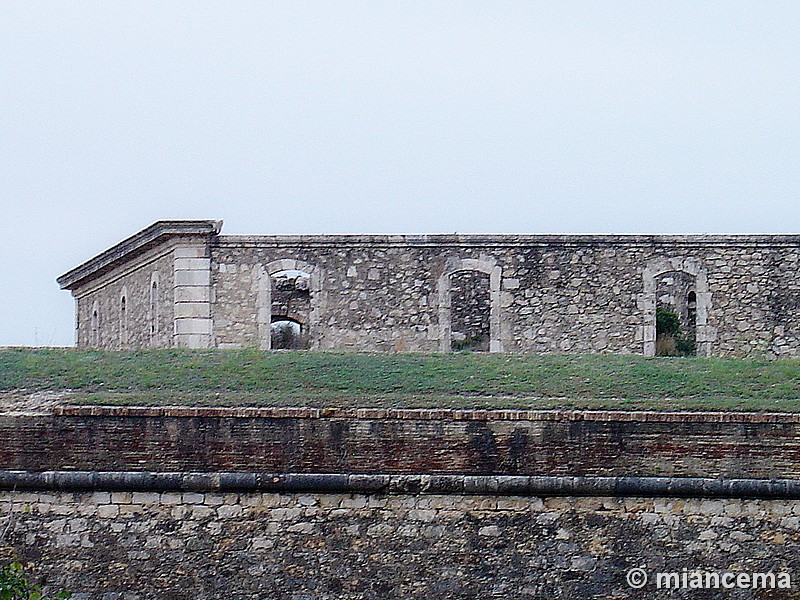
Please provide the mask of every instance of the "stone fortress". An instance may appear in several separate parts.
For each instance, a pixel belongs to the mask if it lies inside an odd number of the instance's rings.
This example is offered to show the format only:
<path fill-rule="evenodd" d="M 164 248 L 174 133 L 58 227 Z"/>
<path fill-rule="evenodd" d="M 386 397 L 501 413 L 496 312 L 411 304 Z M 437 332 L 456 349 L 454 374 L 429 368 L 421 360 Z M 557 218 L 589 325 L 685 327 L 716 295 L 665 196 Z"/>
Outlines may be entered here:
<path fill-rule="evenodd" d="M 356 397 L 350 407 L 59 406 L 46 413 L 0 415 L 0 526 L 9 530 L 8 542 L 36 564 L 38 581 L 73 591 L 75 600 L 295 598 L 299 599 L 472 598 L 624 599 L 712 597 L 695 589 L 658 590 L 653 575 L 698 569 L 738 576 L 792 574 L 794 589 L 736 589 L 730 598 L 796 598 L 800 558 L 800 414 L 779 412 L 694 412 L 360 407 Z M 498 236 L 494 235 L 340 236 L 222 236 L 219 221 L 159 221 L 62 276 L 58 282 L 76 297 L 77 346 L 112 350 L 167 347 L 344 349 L 387 352 L 452 351 L 668 354 L 681 346 L 700 356 L 785 357 L 800 355 L 800 236 Z M 630 585 L 627 573 L 644 567 L 652 579 L 643 589 Z"/>
<path fill-rule="evenodd" d="M 76 345 L 111 350 L 171 347 L 210 348 L 296 348 L 397 352 L 428 352 L 468 349 L 498 352 L 618 353 L 652 355 L 657 353 L 657 308 L 675 314 L 695 355 L 734 357 L 786 357 L 800 355 L 800 235 L 220 235 L 222 221 L 159 221 L 58 278 L 58 283 L 76 297 Z"/>

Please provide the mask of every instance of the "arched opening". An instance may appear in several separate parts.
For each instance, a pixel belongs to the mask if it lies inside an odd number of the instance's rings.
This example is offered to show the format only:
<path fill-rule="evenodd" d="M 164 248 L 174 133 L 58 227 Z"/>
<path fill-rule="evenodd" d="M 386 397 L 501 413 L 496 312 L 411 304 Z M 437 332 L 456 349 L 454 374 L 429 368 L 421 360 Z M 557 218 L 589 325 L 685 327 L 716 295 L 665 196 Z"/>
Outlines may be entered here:
<path fill-rule="evenodd" d="M 308 338 L 306 328 L 299 322 L 284 315 L 273 315 L 271 326 L 271 349 L 308 349 Z"/>
<path fill-rule="evenodd" d="M 96 301 L 92 311 L 91 320 L 90 346 L 95 348 L 99 346 L 99 310 Z"/>
<path fill-rule="evenodd" d="M 323 275 L 319 267 L 294 259 L 278 259 L 259 268 L 257 306 L 259 340 L 261 349 L 273 348 L 273 324 L 278 320 L 286 320 L 298 324 L 302 329 L 298 342 L 300 348 L 319 348 L 321 344 L 321 333 L 318 325 L 324 311 L 325 295 L 321 288 Z M 294 325 L 282 325 L 287 332 Z"/>
<path fill-rule="evenodd" d="M 120 344 L 122 348 L 126 348 L 128 341 L 128 313 L 127 300 L 125 295 L 122 295 L 120 302 Z"/>
<path fill-rule="evenodd" d="M 662 332 L 664 327 L 665 313 L 672 313 L 666 316 L 678 325 L 686 339 L 694 342 L 695 350 L 686 354 L 695 354 L 699 356 L 711 356 L 717 330 L 709 323 L 712 304 L 712 294 L 709 289 L 707 273 L 700 262 L 694 258 L 671 257 L 660 257 L 649 261 L 643 270 L 643 293 L 640 298 L 639 305 L 643 312 L 643 321 L 639 335 L 643 343 L 643 348 L 645 356 L 653 356 L 664 352 L 663 347 L 659 353 L 657 347 L 659 312 L 662 316 Z"/>
<path fill-rule="evenodd" d="M 697 307 L 696 276 L 683 271 L 665 271 L 655 276 L 656 302 L 656 334 L 655 355 L 660 356 L 693 356 L 697 354 Z"/>
<path fill-rule="evenodd" d="M 455 349 L 496 352 L 503 352 L 502 319 L 500 283 L 502 276 L 502 269 L 493 259 L 485 257 L 478 259 L 468 258 L 462 259 L 453 257 L 447 261 L 437 283 L 438 301 L 439 350 L 445 352 Z"/>
<path fill-rule="evenodd" d="M 302 324 L 309 323 L 311 310 L 311 276 L 308 272 L 298 269 L 286 269 L 270 274 L 271 292 L 271 305 L 270 348 L 275 349 L 309 349 L 309 343 L 308 328 Z"/>
<path fill-rule="evenodd" d="M 154 280 L 151 285 L 150 292 L 150 331 L 151 337 L 155 337 L 159 332 L 159 327 L 158 282 Z"/>
<path fill-rule="evenodd" d="M 490 324 L 491 306 L 490 275 L 486 273 L 470 270 L 463 270 L 452 273 L 450 277 L 450 349 L 458 351 L 488 352 L 490 348 L 491 330 Z"/>

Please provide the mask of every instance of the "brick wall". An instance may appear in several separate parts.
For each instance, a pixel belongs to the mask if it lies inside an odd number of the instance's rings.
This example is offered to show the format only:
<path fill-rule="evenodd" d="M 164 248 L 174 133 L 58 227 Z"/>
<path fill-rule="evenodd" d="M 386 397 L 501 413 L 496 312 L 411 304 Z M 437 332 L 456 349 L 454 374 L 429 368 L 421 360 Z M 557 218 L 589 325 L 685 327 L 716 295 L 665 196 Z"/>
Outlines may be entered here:
<path fill-rule="evenodd" d="M 791 414 L 737 413 L 666 413 L 595 411 L 481 411 L 344 409 L 64 408 L 55 416 L 0 416 L 0 469 L 44 470 L 243 471 L 318 473 L 410 473 L 605 476 L 646 476 L 794 478 L 800 467 L 800 416 Z"/>

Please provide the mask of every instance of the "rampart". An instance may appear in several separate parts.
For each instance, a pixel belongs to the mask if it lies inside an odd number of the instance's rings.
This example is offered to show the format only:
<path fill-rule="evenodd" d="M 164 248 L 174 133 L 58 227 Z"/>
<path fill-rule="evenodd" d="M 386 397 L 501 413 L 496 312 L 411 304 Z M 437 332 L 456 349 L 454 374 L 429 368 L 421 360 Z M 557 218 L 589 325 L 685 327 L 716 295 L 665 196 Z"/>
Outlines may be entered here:
<path fill-rule="evenodd" d="M 515 411 L 364 410 L 63 407 L 52 414 L 4 416 L 0 420 L 0 519 L 8 543 L 32 566 L 32 575 L 53 589 L 69 588 L 77 600 L 353 598 L 712 598 L 700 590 L 633 589 L 625 578 L 630 569 L 643 568 L 650 573 L 693 570 L 740 573 L 789 573 L 791 589 L 737 589 L 723 592 L 734 598 L 797 598 L 800 530 L 800 455 L 797 451 L 798 416 L 783 414 Z"/>
<path fill-rule="evenodd" d="M 500 352 L 623 353 L 653 355 L 663 350 L 657 343 L 657 308 L 674 313 L 694 353 L 705 356 L 784 357 L 800 355 L 800 236 L 755 235 L 705 236 L 536 235 L 411 235 L 220 236 L 220 221 L 161 221 L 58 278 L 76 297 L 76 337 L 78 346 L 114 349 L 179 346 L 338 349 L 389 352 L 430 352 L 464 348 Z"/>

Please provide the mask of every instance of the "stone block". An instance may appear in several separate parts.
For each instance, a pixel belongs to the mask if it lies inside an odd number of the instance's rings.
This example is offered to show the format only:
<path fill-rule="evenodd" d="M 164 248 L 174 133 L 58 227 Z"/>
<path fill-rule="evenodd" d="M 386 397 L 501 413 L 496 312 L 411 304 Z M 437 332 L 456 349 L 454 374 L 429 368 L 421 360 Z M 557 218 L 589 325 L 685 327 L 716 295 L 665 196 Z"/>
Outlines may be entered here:
<path fill-rule="evenodd" d="M 211 336 L 207 334 L 176 334 L 175 339 L 175 345 L 179 347 L 200 349 L 211 347 Z"/>
<path fill-rule="evenodd" d="M 103 505 L 97 507 L 97 517 L 102 518 L 116 518 L 119 514 L 119 505 L 113 504 Z"/>
<path fill-rule="evenodd" d="M 243 513 L 242 507 L 238 505 L 230 505 L 226 504 L 218 507 L 217 510 L 217 514 L 220 518 L 224 519 L 235 518 L 241 517 Z"/>
<path fill-rule="evenodd" d="M 175 303 L 192 302 L 204 303 L 209 302 L 211 298 L 210 287 L 206 286 L 195 286 L 191 287 L 185 286 L 175 288 L 174 293 L 174 299 Z"/>
<path fill-rule="evenodd" d="M 205 270 L 181 270 L 175 271 L 174 278 L 175 286 L 194 286 L 198 287 L 210 285 L 210 272 Z"/>
<path fill-rule="evenodd" d="M 180 302 L 175 304 L 174 309 L 174 316 L 176 320 L 187 318 L 193 318 L 210 319 L 210 303 L 206 302 Z"/>
<path fill-rule="evenodd" d="M 211 266 L 210 258 L 175 258 L 174 267 L 176 271 L 182 270 L 199 271 L 209 270 Z"/>
<path fill-rule="evenodd" d="M 175 333 L 179 335 L 182 334 L 193 334 L 210 335 L 212 330 L 212 324 L 211 319 L 203 318 L 181 318 L 175 320 Z"/>
<path fill-rule="evenodd" d="M 175 259 L 186 258 L 201 258 L 206 256 L 207 253 L 206 246 L 182 246 L 176 247 L 173 251 L 173 256 Z"/>

